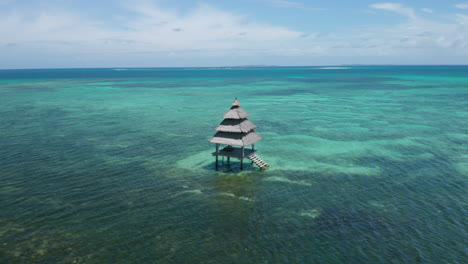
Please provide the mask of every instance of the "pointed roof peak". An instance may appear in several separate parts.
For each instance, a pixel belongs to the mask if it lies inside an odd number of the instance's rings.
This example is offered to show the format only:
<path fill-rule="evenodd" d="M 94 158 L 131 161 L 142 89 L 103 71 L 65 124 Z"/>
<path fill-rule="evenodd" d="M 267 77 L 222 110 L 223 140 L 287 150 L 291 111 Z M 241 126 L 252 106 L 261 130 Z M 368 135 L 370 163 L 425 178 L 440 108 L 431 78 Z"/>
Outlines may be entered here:
<path fill-rule="evenodd" d="M 236 97 L 232 104 L 232 106 L 240 106 L 240 103 Z"/>

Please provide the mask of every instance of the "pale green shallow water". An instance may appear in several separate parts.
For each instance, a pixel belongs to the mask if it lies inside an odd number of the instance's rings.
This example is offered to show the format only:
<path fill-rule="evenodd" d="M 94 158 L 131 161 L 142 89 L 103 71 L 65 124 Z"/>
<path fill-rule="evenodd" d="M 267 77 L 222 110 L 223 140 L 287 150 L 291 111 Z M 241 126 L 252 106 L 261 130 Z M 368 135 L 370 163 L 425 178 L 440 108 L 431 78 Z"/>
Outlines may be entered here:
<path fill-rule="evenodd" d="M 415 67 L 364 67 L 345 69 L 289 68 L 205 69 L 133 69 L 122 71 L 106 69 L 54 70 L 0 70 L 0 263 L 453 263 L 465 263 L 468 256 L 467 240 L 468 110 L 468 67 Z M 213 145 L 207 142 L 236 96 L 265 139 L 257 144 L 258 154 L 272 166 L 264 173 L 249 164 L 246 171 L 240 173 L 238 161 L 222 166 L 219 172 L 214 171 Z"/>

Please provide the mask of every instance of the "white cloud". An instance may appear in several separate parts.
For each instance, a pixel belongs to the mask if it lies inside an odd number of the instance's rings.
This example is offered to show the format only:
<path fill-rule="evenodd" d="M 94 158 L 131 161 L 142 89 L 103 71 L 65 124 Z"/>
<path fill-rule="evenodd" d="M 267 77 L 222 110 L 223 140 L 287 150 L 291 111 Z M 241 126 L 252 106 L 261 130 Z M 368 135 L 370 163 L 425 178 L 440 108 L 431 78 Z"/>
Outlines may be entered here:
<path fill-rule="evenodd" d="M 398 3 L 376 3 L 378 4 L 373 4 L 369 6 L 374 9 L 385 10 L 395 12 L 408 17 L 411 18 L 415 18 L 416 16 L 413 9 L 408 7 L 406 7 Z"/>
<path fill-rule="evenodd" d="M 454 6 L 457 8 L 462 9 L 468 9 L 468 4 L 466 3 L 461 3 Z"/>
<path fill-rule="evenodd" d="M 264 1 L 273 6 L 284 8 L 293 8 L 300 9 L 318 11 L 322 11 L 327 9 L 324 8 L 312 7 L 301 2 L 288 0 L 264 0 Z"/>
<path fill-rule="evenodd" d="M 426 13 L 430 13 L 430 14 L 434 13 L 434 10 L 427 8 L 423 8 L 420 10 Z"/>
<path fill-rule="evenodd" d="M 133 51 L 163 51 L 186 50 L 226 50 L 247 48 L 272 49 L 279 47 L 283 48 L 284 42 L 293 41 L 300 37 L 303 33 L 282 27 L 265 24 L 252 21 L 247 17 L 216 9 L 207 5 L 202 5 L 185 15 L 181 15 L 174 11 L 162 8 L 154 5 L 145 4 L 136 6 L 129 6 L 130 10 L 136 14 L 135 18 L 123 20 L 119 26 L 126 29 L 108 29 L 99 21 L 94 21 L 82 15 L 63 10 L 59 11 L 42 10 L 34 13 L 20 13 L 16 12 L 0 17 L 0 35 L 5 36 L 0 43 L 21 43 L 29 45 L 41 45 L 49 44 L 60 45 L 63 49 L 92 50 L 115 51 L 128 50 L 130 45 Z M 62 45 L 65 39 L 68 45 Z"/>
<path fill-rule="evenodd" d="M 355 37 L 353 42 L 355 49 L 365 54 L 373 53 L 385 56 L 396 56 L 401 58 L 405 56 L 409 58 L 424 57 L 432 59 L 445 60 L 444 56 L 454 58 L 458 56 L 466 59 L 466 55 L 459 56 L 462 54 L 468 54 L 468 16 L 456 15 L 451 23 L 445 23 L 428 20 L 416 17 L 398 25 L 385 27 L 371 28 L 362 31 Z"/>
<path fill-rule="evenodd" d="M 216 9 L 208 5 L 201 5 L 187 15 L 180 15 L 169 10 L 165 10 L 155 6 L 144 6 L 132 7 L 132 11 L 140 14 L 135 20 L 126 22 L 126 26 L 132 30 L 125 34 L 131 39 L 141 40 L 139 42 L 149 43 L 154 48 L 159 50 L 188 49 L 222 49 L 274 47 L 279 43 L 286 41 L 292 41 L 300 37 L 304 33 L 285 28 L 256 22 L 247 17 Z M 176 27 L 179 31 L 173 31 Z"/>
<path fill-rule="evenodd" d="M 305 6 L 303 3 L 294 1 L 282 0 L 268 0 L 270 4 L 280 7 L 293 8 L 305 8 Z"/>

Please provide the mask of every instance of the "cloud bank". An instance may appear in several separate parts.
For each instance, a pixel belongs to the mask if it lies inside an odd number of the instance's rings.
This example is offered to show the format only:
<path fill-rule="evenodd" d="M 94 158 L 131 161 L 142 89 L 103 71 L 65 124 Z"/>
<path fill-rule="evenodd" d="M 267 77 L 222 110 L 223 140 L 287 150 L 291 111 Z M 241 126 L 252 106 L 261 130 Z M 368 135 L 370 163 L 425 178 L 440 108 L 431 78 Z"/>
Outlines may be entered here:
<path fill-rule="evenodd" d="M 263 22 L 242 14 L 224 10 L 205 4 L 200 4 L 186 12 L 165 8 L 150 2 L 139 2 L 138 4 L 128 3 L 120 7 L 127 15 L 109 18 L 89 17 L 86 13 L 65 9 L 45 7 L 30 10 L 14 9 L 0 11 L 0 57 L 0 68 L 71 67 L 116 67 L 211 66 L 261 64 L 295 65 L 378 64 L 455 64 L 467 61 L 468 47 L 468 14 L 453 14 L 451 21 L 440 22 L 435 19 L 427 20 L 435 10 L 424 8 L 414 9 L 399 3 L 374 3 L 367 8 L 380 16 L 386 16 L 390 12 L 400 15 L 404 19 L 387 26 L 364 25 L 333 32 L 309 32 Z M 278 4 L 300 7 L 300 3 L 291 1 L 274 1 Z M 418 12 L 425 13 L 425 18 L 421 17 Z M 465 8 L 460 3 L 457 8 Z"/>
<path fill-rule="evenodd" d="M 413 9 L 411 8 L 406 7 L 401 4 L 397 3 L 379 3 L 375 4 L 372 4 L 370 7 L 374 9 L 388 10 L 389 11 L 395 12 L 408 17 L 411 18 L 415 18 L 416 16 Z"/>

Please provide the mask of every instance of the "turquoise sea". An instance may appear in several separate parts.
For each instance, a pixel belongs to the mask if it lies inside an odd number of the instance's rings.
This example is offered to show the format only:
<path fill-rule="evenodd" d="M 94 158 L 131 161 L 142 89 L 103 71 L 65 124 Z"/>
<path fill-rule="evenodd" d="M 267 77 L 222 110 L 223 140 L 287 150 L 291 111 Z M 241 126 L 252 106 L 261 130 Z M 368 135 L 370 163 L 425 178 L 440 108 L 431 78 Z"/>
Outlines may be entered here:
<path fill-rule="evenodd" d="M 466 263 L 468 256 L 468 209 L 467 188 L 468 166 L 468 66 L 404 66 L 360 67 L 342 68 L 296 67 L 248 68 L 98 69 L 0 70 L 0 263 L 435 263 Z M 256 131 L 265 138 L 256 144 L 259 155 L 272 166 L 263 172 L 249 163 L 241 173 L 238 160 L 222 165 L 217 172 L 214 167 L 213 146 L 208 141 L 236 96 L 257 127 Z"/>

